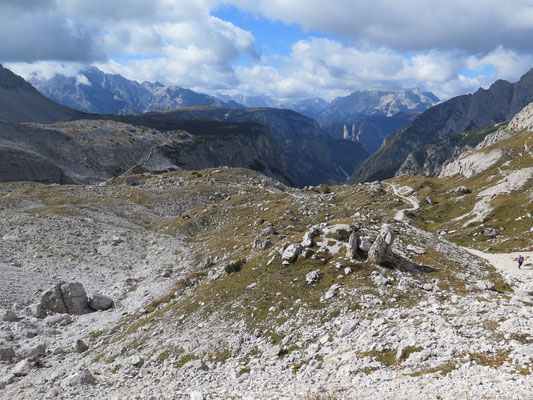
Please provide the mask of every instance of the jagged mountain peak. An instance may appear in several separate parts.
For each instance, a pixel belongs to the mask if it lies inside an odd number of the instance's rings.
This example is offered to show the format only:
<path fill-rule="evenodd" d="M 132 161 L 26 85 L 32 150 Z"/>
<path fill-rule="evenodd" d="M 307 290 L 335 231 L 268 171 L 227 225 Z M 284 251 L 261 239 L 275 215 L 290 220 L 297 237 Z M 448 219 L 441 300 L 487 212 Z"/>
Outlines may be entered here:
<path fill-rule="evenodd" d="M 153 83 L 147 82 L 140 83 L 126 78 L 119 74 L 108 74 L 93 66 L 88 66 L 80 71 L 78 76 L 55 75 L 52 79 L 33 79 L 32 82 L 40 92 L 51 99 L 69 107 L 83 111 L 106 114 L 136 114 L 158 110 L 164 110 L 185 107 L 211 105 L 232 108 L 239 108 L 239 105 L 226 103 L 215 97 L 199 93 L 176 86 L 166 86 L 158 82 Z M 80 84 L 79 75 L 83 75 L 87 79 Z"/>
<path fill-rule="evenodd" d="M 404 91 L 394 91 L 379 89 L 373 89 L 359 90 L 343 97 L 338 97 L 332 101 L 328 107 L 318 116 L 318 121 L 322 124 L 326 124 L 336 122 L 346 122 L 358 116 L 367 115 L 378 115 L 390 117 L 403 112 L 422 112 L 434 105 L 438 102 L 438 98 L 431 93 L 425 93 L 416 88 Z"/>

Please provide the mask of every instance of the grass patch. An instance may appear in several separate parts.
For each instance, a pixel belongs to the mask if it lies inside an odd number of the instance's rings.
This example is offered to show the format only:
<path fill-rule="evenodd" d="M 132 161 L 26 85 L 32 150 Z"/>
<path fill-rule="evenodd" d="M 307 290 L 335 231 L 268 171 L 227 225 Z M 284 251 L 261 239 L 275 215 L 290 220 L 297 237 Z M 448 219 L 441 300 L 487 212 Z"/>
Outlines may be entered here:
<path fill-rule="evenodd" d="M 182 367 L 188 362 L 196 359 L 196 355 L 195 357 L 194 353 L 189 353 L 180 358 L 176 364 L 174 365 L 178 368 L 180 368 Z"/>
<path fill-rule="evenodd" d="M 449 363 L 451 364 L 446 364 L 433 368 L 425 370 L 414 372 L 410 374 L 409 375 L 413 377 L 417 377 L 425 375 L 434 373 L 438 373 L 443 376 L 447 375 L 448 374 L 457 369 L 457 365 L 455 364 Z"/>

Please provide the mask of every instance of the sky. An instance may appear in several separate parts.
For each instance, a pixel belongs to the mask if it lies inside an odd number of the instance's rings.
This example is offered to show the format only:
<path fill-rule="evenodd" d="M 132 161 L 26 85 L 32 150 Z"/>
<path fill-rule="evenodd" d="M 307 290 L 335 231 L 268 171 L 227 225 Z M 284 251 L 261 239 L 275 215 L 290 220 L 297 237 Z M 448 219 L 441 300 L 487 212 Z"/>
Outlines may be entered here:
<path fill-rule="evenodd" d="M 280 100 L 320 97 L 329 101 L 357 90 L 372 89 L 403 90 L 415 87 L 432 92 L 443 100 L 488 86 L 497 79 L 516 81 L 533 66 L 533 0 L 328 0 L 0 0 L 0 37 L 10 39 L 0 41 L 0 63 L 26 78 L 33 74 L 47 79 L 57 73 L 78 77 L 80 84 L 87 83 L 80 71 L 88 65 L 94 65 L 108 73 L 118 73 L 129 79 L 175 85 L 204 93 L 251 96 L 264 95 Z"/>

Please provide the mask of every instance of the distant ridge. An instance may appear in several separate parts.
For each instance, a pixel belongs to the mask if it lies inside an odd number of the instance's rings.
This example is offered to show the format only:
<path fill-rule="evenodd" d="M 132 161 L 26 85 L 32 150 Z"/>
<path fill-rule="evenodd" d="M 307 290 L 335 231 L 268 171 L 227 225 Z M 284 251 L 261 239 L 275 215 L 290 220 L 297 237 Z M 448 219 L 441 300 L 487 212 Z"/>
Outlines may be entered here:
<path fill-rule="evenodd" d="M 374 89 L 356 91 L 345 97 L 338 97 L 331 102 L 328 107 L 323 110 L 318 117 L 317 121 L 322 124 L 327 124 L 335 122 L 344 122 L 351 123 L 356 119 L 362 116 L 372 116 L 391 117 L 401 113 L 410 112 L 422 112 L 438 103 L 439 99 L 431 92 L 422 92 L 417 88 L 404 91 L 372 90 Z"/>
<path fill-rule="evenodd" d="M 126 78 L 118 74 L 107 74 L 95 67 L 91 66 L 80 71 L 78 76 L 66 76 L 58 74 L 49 79 L 39 79 L 35 77 L 30 79 L 32 83 L 42 94 L 59 103 L 78 110 L 91 113 L 124 115 L 129 114 L 139 114 L 152 111 L 164 110 L 195 106 L 214 106 L 235 109 L 244 107 L 234 101 L 224 102 L 216 97 L 196 92 L 176 86 L 166 86 L 158 82 L 153 83 L 147 82 L 140 83 Z"/>

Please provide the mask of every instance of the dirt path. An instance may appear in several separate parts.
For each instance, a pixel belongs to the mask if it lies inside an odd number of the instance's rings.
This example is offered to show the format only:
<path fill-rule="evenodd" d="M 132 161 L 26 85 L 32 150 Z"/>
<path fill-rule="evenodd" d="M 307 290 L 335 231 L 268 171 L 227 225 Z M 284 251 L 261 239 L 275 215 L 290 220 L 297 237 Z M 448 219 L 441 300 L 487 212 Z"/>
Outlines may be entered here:
<path fill-rule="evenodd" d="M 496 268 L 501 271 L 509 272 L 513 274 L 524 276 L 533 277 L 533 252 L 496 253 L 487 253 L 472 249 L 464 248 L 469 252 L 488 261 Z M 521 270 L 518 269 L 517 257 L 521 254 L 524 256 L 525 260 Z"/>
<path fill-rule="evenodd" d="M 517 276 L 533 278 L 533 252 L 494 253 L 487 253 L 477 250 L 464 247 L 463 248 L 472 254 L 484 259 L 491 263 L 495 268 L 503 272 L 507 272 Z M 388 183 L 386 183 L 392 190 L 394 194 L 412 205 L 412 207 L 410 208 L 400 210 L 396 213 L 394 218 L 399 221 L 403 221 L 405 218 L 405 212 L 415 210 L 419 208 L 419 201 L 413 196 L 405 196 L 399 193 L 399 187 Z M 518 269 L 517 259 L 519 255 L 523 255 L 525 259 L 522 269 Z"/>
<path fill-rule="evenodd" d="M 411 208 L 399 210 L 395 215 L 394 219 L 399 221 L 403 221 L 405 218 L 405 214 L 404 216 L 405 211 L 410 211 L 417 210 L 419 207 L 419 201 L 413 196 L 404 196 L 399 193 L 398 188 L 397 186 L 387 183 L 385 183 L 389 186 L 390 186 L 394 194 L 412 205 L 412 207 Z"/>

